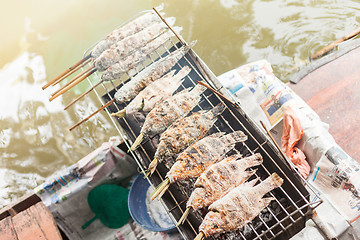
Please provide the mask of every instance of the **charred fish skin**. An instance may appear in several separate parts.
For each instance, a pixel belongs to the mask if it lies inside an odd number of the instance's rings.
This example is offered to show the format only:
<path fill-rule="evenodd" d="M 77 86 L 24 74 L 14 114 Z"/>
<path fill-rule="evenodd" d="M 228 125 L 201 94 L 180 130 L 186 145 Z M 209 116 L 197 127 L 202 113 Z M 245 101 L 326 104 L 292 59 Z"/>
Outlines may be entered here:
<path fill-rule="evenodd" d="M 175 122 L 161 135 L 159 144 L 156 152 L 154 157 L 160 161 L 179 153 L 195 141 L 203 138 L 208 131 L 213 125 L 217 120 L 217 116 L 221 114 L 224 110 L 226 106 L 221 103 L 210 110 L 202 110 L 194 113 L 187 117 L 180 119 Z"/>
<path fill-rule="evenodd" d="M 94 63 L 95 67 L 98 71 L 104 71 L 112 65 L 119 61 L 126 56 L 130 54 L 133 50 L 144 46 L 154 38 L 160 34 L 168 28 L 163 22 L 158 22 L 132 35 L 125 38 L 113 45 L 108 49 L 101 53 L 101 55 L 95 59 Z M 175 18 L 168 18 L 167 20 L 171 27 L 175 22 Z"/>
<path fill-rule="evenodd" d="M 242 228 L 246 222 L 251 221 L 274 199 L 272 197 L 266 198 L 262 198 L 266 193 L 282 185 L 283 181 L 276 173 L 274 173 L 255 187 L 256 180 L 242 184 L 232 190 L 226 195 L 209 206 L 209 210 L 199 228 L 199 231 L 203 232 L 206 237 L 212 235 L 219 233 L 236 230 Z"/>
<path fill-rule="evenodd" d="M 152 83 L 139 93 L 126 107 L 126 112 L 131 114 L 132 113 L 137 112 L 139 108 L 143 105 L 142 110 L 145 111 L 150 111 L 162 100 L 170 97 L 173 92 L 178 89 L 181 84 L 183 79 L 190 73 L 191 69 L 187 66 L 186 66 L 179 71 L 179 72 L 174 75 L 175 70 L 171 71 L 169 76 L 168 74 Z"/>
<path fill-rule="evenodd" d="M 207 89 L 201 85 L 197 85 L 190 91 L 186 89 L 166 99 L 156 107 L 150 111 L 146 118 L 143 126 L 140 133 L 146 136 L 150 136 L 158 134 L 164 132 L 172 123 L 188 114 L 193 108 L 201 99 L 201 94 Z"/>
<path fill-rule="evenodd" d="M 224 133 L 216 133 L 206 137 L 194 143 L 182 152 L 177 158 L 175 163 L 168 172 L 166 176 L 169 178 L 170 182 L 180 181 L 200 176 L 207 168 L 213 164 L 222 160 L 226 153 L 235 147 L 236 143 L 243 142 L 247 141 L 247 136 L 241 131 L 235 131 L 235 132 L 224 135 Z"/>
<path fill-rule="evenodd" d="M 187 207 L 191 207 L 194 209 L 199 209 L 210 205 L 215 201 L 219 199 L 229 191 L 234 188 L 238 186 L 250 178 L 256 171 L 254 170 L 245 170 L 251 167 L 254 167 L 261 164 L 263 160 L 261 155 L 257 153 L 251 156 L 243 158 L 241 155 L 233 155 L 211 166 L 206 170 L 202 173 L 195 183 L 195 188 L 190 197 L 187 203 Z"/>
<path fill-rule="evenodd" d="M 128 36 L 132 35 L 155 23 L 160 21 L 160 19 L 154 11 L 153 11 L 146 13 L 123 26 L 113 31 L 97 44 L 93 49 L 91 53 L 91 55 L 94 59 L 100 56 L 102 52 L 103 52 L 108 49 L 112 45 Z M 161 11 L 163 7 L 159 6 L 161 7 L 157 7 L 158 10 Z"/>
<path fill-rule="evenodd" d="M 167 56 L 153 63 L 144 69 L 128 82 L 123 85 L 115 94 L 115 98 L 118 103 L 123 103 L 130 100 L 136 96 L 140 91 L 152 82 L 156 80 L 171 69 L 188 51 L 190 48 L 190 46 L 184 46 L 179 49 L 173 52 Z"/>
<path fill-rule="evenodd" d="M 152 40 L 146 45 L 134 50 L 132 53 L 126 56 L 122 59 L 112 65 L 104 71 L 101 77 L 103 81 L 109 81 L 120 78 L 124 74 L 126 73 L 131 76 L 134 75 L 129 71 L 135 72 L 134 67 L 144 61 L 149 54 L 153 52 L 165 43 L 169 39 L 173 36 L 173 33 L 169 30 L 166 31 L 159 36 Z M 183 29 L 179 27 L 173 27 L 173 30 L 178 33 Z"/>

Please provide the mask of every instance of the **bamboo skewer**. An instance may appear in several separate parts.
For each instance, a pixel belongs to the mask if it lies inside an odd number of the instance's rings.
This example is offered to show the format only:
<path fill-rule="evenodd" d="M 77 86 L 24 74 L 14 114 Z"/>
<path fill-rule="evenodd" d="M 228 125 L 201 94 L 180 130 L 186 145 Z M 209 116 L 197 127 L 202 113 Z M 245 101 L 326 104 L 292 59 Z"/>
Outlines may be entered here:
<path fill-rule="evenodd" d="M 99 82 L 90 88 L 90 89 L 83 93 L 75 99 L 64 108 L 64 110 L 66 110 L 71 106 L 78 101 L 83 97 L 93 90 L 94 89 L 103 82 L 101 81 L 99 81 Z"/>
<path fill-rule="evenodd" d="M 151 195 L 151 200 L 153 200 L 158 196 L 162 197 L 161 193 L 163 194 L 168 188 L 170 185 L 170 181 L 167 177 L 157 188 Z"/>
<path fill-rule="evenodd" d="M 66 87 L 61 89 L 62 90 L 58 92 L 49 99 L 49 101 L 52 101 L 53 100 L 62 94 L 66 92 L 73 87 L 82 81 L 96 71 L 95 67 L 94 69 L 93 69 L 89 72 L 84 75 Z"/>
<path fill-rule="evenodd" d="M 186 219 L 189 214 L 192 207 L 187 207 L 180 219 L 178 221 L 176 225 L 177 226 L 178 226 L 184 223 Z"/>
<path fill-rule="evenodd" d="M 53 96 L 64 89 L 65 88 L 71 84 L 76 80 L 78 79 L 90 71 L 93 67 L 94 66 L 92 66 L 88 68 L 82 72 L 77 75 L 68 82 L 63 86 L 59 89 L 51 94 Z"/>
<path fill-rule="evenodd" d="M 79 65 L 70 72 L 66 74 L 62 77 L 58 79 L 58 80 L 53 83 L 52 82 L 52 86 L 54 86 L 59 83 L 66 78 L 81 68 L 87 64 L 92 60 L 90 59 L 88 59 L 88 60 Z"/>
<path fill-rule="evenodd" d="M 84 119 L 80 121 L 74 125 L 70 128 L 69 127 L 69 131 L 71 131 L 80 125 L 85 122 L 98 113 L 102 110 L 111 105 L 115 100 L 116 99 L 113 99 L 111 100 L 107 103 L 94 112 L 90 115 Z"/>
<path fill-rule="evenodd" d="M 78 62 L 73 65 L 50 81 L 42 87 L 43 90 L 47 88 L 49 86 L 56 82 L 57 80 L 61 78 L 63 79 L 64 77 L 64 75 L 69 75 L 75 71 L 74 69 L 86 61 L 91 57 L 91 54 L 88 54 L 87 56 L 82 59 Z"/>
<path fill-rule="evenodd" d="M 313 60 L 322 56 L 334 48 L 340 43 L 345 41 L 353 37 L 354 37 L 360 33 L 360 27 L 357 28 L 351 32 L 347 34 L 340 39 L 337 40 L 325 47 L 318 51 L 314 54 L 311 57 L 312 61 Z"/>
<path fill-rule="evenodd" d="M 202 232 L 198 232 L 200 233 L 193 239 L 195 240 L 199 240 L 204 239 L 202 238 L 206 235 Z"/>

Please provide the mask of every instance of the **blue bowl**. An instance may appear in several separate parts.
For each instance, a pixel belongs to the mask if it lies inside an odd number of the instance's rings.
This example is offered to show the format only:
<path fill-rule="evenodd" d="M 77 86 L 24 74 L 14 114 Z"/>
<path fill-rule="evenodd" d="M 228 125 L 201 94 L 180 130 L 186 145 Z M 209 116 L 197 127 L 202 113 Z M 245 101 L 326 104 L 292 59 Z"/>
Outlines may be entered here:
<path fill-rule="evenodd" d="M 175 225 L 171 220 L 164 208 L 158 200 L 151 201 L 149 196 L 149 189 L 150 185 L 148 181 L 144 177 L 144 175 L 140 174 L 135 179 L 130 189 L 128 197 L 128 206 L 130 214 L 133 220 L 142 227 L 151 231 L 158 232 L 171 232 L 176 229 Z"/>

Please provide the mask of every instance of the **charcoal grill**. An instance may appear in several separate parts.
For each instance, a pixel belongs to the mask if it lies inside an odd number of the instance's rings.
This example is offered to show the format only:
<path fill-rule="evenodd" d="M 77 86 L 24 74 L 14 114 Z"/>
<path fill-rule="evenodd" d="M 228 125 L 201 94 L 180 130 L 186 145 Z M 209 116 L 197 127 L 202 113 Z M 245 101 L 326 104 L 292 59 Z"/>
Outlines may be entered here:
<path fill-rule="evenodd" d="M 242 110 L 239 102 L 230 96 L 226 90 L 211 71 L 192 49 L 174 66 L 177 71 L 185 66 L 189 66 L 191 71 L 177 91 L 195 86 L 199 80 L 211 87 L 202 94 L 202 98 L 198 105 L 190 113 L 205 109 L 211 109 L 219 103 L 226 104 L 226 110 L 219 116 L 218 120 L 208 133 L 223 132 L 229 133 L 234 131 L 241 130 L 249 137 L 245 143 L 237 144 L 234 151 L 246 156 L 259 152 L 263 157 L 264 161 L 257 169 L 256 177 L 263 179 L 275 172 L 284 179 L 283 185 L 267 194 L 276 199 L 257 217 L 250 223 L 240 230 L 208 238 L 213 239 L 288 239 L 303 228 L 307 219 L 311 216 L 313 209 L 321 204 L 321 200 L 310 201 L 310 194 L 303 184 L 303 180 L 300 175 L 289 168 L 286 160 L 273 143 Z M 120 110 L 127 105 L 114 103 L 105 108 L 105 110 L 129 149 L 139 133 L 147 113 L 139 113 L 120 119 L 109 115 Z M 179 220 L 186 207 L 186 201 L 189 197 L 195 178 L 184 182 L 172 184 L 168 190 L 162 198 L 164 206 L 170 214 L 171 218 L 175 221 Z M 137 163 L 141 172 L 145 170 L 153 158 L 159 138 L 159 134 L 145 139 L 138 149 L 130 152 Z M 186 43 L 181 36 L 174 36 L 149 56 L 133 70 L 137 73 L 150 64 L 176 50 Z M 95 88 L 95 93 L 103 106 L 112 101 L 115 93 L 133 74 L 127 73 L 120 78 L 111 82 L 103 82 Z M 184 224 L 177 228 L 185 239 L 193 239 L 198 233 L 198 228 L 206 212 L 206 208 L 195 212 L 191 212 Z M 152 185 L 156 186 L 164 180 L 167 172 L 174 162 L 174 158 L 160 164 L 149 180 Z M 96 72 L 92 78 L 101 79 Z M 91 47 L 84 55 L 90 54 Z M 89 85 L 94 86 L 88 78 Z"/>

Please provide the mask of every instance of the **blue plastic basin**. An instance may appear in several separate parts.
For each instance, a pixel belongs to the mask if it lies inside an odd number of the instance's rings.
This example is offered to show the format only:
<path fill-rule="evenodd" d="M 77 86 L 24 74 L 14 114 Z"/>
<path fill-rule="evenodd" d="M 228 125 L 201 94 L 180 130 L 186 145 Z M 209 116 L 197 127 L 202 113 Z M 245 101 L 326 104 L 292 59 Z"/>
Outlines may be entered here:
<path fill-rule="evenodd" d="M 144 175 L 140 174 L 135 179 L 130 189 L 128 197 L 128 206 L 130 214 L 134 221 L 142 227 L 151 231 L 158 232 L 168 232 L 172 230 L 176 229 L 176 227 L 169 217 L 166 212 L 159 215 L 159 212 L 155 213 L 157 216 L 155 217 L 150 215 L 151 211 L 148 209 L 148 205 L 146 201 L 147 196 L 146 195 L 150 186 L 149 182 L 144 177 Z M 158 224 L 154 219 L 162 220 L 162 224 Z"/>

